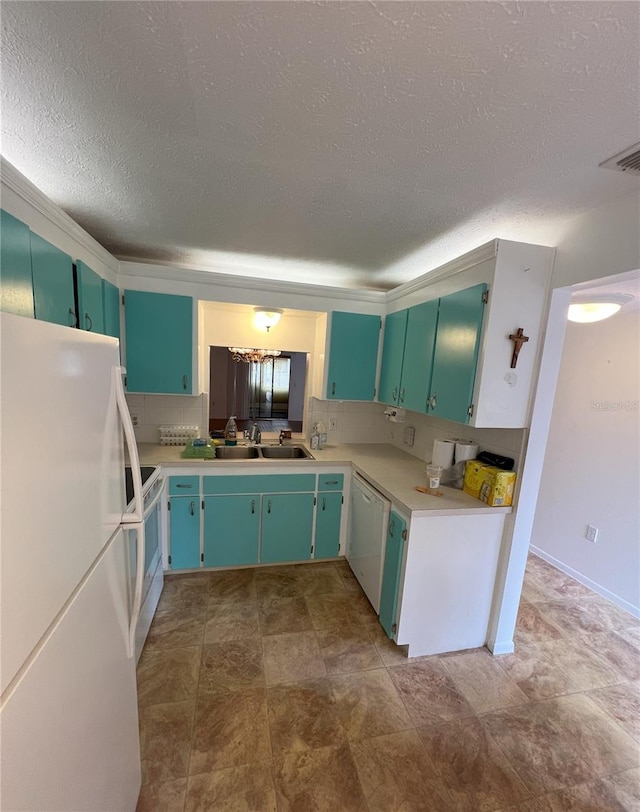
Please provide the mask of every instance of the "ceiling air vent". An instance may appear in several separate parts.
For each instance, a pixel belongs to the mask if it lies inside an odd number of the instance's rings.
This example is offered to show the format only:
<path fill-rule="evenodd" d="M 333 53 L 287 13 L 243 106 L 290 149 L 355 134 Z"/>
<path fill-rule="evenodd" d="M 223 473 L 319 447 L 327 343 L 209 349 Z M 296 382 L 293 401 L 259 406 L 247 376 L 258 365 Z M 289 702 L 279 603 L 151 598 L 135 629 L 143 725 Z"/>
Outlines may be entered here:
<path fill-rule="evenodd" d="M 617 171 L 640 175 L 640 143 L 636 143 L 630 147 L 614 156 L 599 164 L 600 167 Z"/>

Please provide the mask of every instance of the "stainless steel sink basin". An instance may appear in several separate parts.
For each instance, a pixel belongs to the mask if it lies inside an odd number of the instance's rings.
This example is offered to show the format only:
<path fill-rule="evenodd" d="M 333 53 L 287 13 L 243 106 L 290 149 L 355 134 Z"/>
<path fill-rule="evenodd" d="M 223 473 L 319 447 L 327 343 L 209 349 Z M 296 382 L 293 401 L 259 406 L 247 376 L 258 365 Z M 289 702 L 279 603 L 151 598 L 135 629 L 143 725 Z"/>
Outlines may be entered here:
<path fill-rule="evenodd" d="M 259 458 L 259 453 L 257 448 L 253 446 L 249 447 L 243 446 L 217 446 L 215 450 L 215 459 L 239 460 Z"/>
<path fill-rule="evenodd" d="M 261 447 L 262 456 L 267 459 L 276 459 L 280 460 L 295 459 L 314 459 L 308 450 L 303 446 L 298 445 L 286 446 L 265 446 Z"/>

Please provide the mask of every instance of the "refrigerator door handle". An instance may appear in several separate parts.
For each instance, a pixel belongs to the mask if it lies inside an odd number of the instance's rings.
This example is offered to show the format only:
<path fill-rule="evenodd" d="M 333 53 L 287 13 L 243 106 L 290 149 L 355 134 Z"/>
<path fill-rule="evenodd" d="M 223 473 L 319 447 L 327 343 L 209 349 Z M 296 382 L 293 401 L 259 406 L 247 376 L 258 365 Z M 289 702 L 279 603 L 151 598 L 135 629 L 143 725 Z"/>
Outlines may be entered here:
<path fill-rule="evenodd" d="M 142 486 L 139 458 L 133 427 L 124 392 L 123 377 L 126 371 L 123 366 L 114 366 L 112 372 L 112 380 L 119 414 L 124 431 L 131 466 L 134 494 L 134 512 L 122 514 L 122 523 L 125 529 L 137 532 L 137 564 L 135 589 L 129 627 L 128 652 L 129 659 L 133 659 L 135 655 L 135 633 L 140 611 L 144 576 L 145 554 L 145 542 L 144 513 Z"/>
<path fill-rule="evenodd" d="M 138 524 L 143 522 L 143 497 L 140 464 L 133 426 L 126 401 L 123 382 L 123 376 L 127 373 L 123 366 L 114 366 L 113 371 L 113 386 L 120 418 L 124 431 L 131 469 L 134 495 L 134 512 L 122 514 L 122 524 Z"/>

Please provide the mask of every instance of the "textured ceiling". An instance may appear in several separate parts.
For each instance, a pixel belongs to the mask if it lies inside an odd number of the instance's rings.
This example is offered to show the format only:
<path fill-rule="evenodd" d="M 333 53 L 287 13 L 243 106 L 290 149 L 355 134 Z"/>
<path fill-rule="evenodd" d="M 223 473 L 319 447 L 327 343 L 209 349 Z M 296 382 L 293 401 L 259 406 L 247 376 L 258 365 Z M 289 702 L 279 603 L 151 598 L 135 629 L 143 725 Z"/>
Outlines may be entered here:
<path fill-rule="evenodd" d="M 637 188 L 637 179 L 598 169 L 599 162 L 637 141 L 640 116 L 638 54 L 640 5 L 635 2 L 350 2 L 4 2 L 2 6 L 2 154 L 116 255 L 318 283 L 385 289 L 425 272 L 423 246 L 439 245 L 442 261 L 494 236 L 529 239 L 552 234 L 560 220 Z"/>

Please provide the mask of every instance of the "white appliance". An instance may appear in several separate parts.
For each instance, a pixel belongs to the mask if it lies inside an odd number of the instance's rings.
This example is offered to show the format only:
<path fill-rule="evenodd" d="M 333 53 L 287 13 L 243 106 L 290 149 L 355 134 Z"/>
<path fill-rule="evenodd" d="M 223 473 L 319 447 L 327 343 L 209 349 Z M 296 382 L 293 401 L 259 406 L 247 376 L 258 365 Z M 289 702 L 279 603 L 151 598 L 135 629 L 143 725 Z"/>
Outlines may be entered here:
<path fill-rule="evenodd" d="M 390 502 L 362 478 L 354 473 L 350 493 L 350 523 L 349 542 L 347 546 L 347 558 L 351 568 L 376 612 L 379 614 L 385 546 L 390 508 Z"/>
<path fill-rule="evenodd" d="M 159 468 L 143 484 L 144 557 L 144 565 L 142 587 L 140 599 L 140 610 L 135 629 L 134 641 L 135 661 L 138 662 L 162 592 L 164 580 L 162 563 L 161 534 L 161 502 L 164 491 L 164 478 L 158 474 Z M 133 606 L 137 584 L 138 530 L 128 530 L 130 599 Z M 141 468 L 143 474 L 151 468 Z M 128 509 L 134 509 L 134 503 L 130 503 Z"/>
<path fill-rule="evenodd" d="M 70 810 L 124 812 L 135 809 L 141 781 L 134 648 L 144 569 L 144 526 L 142 522 L 142 488 L 133 431 L 124 397 L 117 339 L 0 312 L 1 366 L 1 612 L 0 677 L 1 773 L 0 808 L 4 810 Z M 125 513 L 123 427 L 134 471 L 135 511 Z M 126 528 L 138 530 L 136 591 L 130 600 Z"/>

